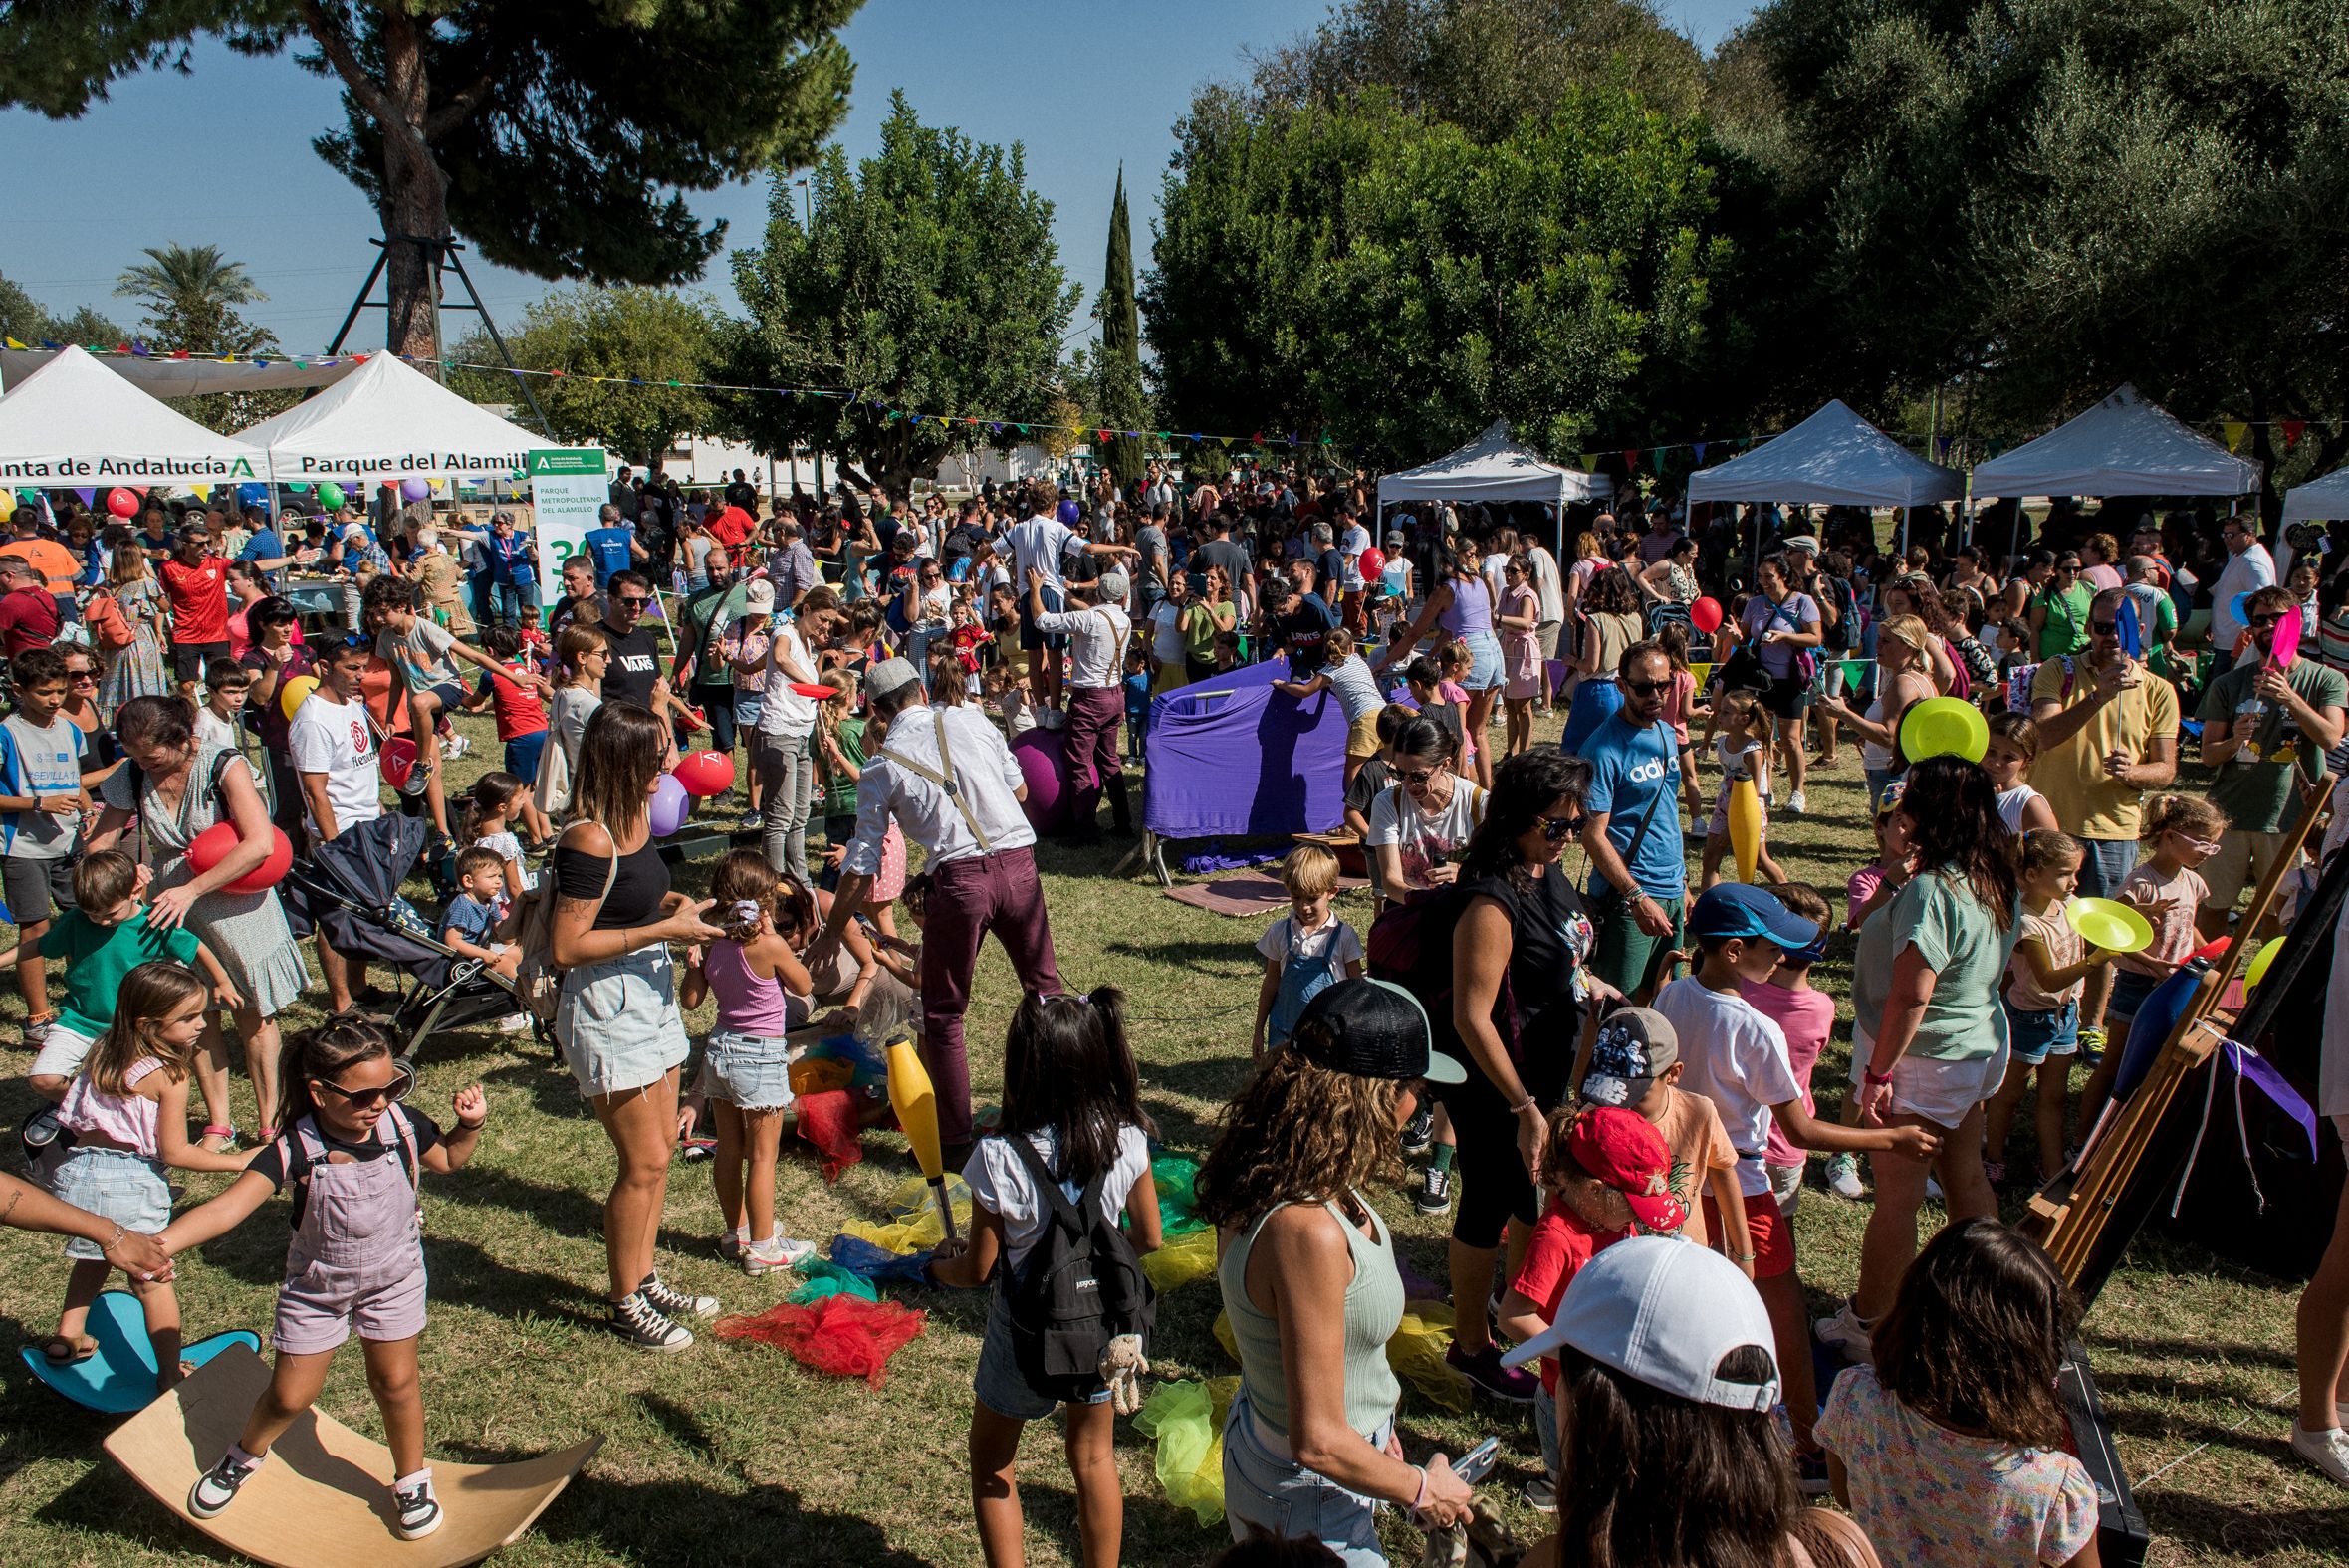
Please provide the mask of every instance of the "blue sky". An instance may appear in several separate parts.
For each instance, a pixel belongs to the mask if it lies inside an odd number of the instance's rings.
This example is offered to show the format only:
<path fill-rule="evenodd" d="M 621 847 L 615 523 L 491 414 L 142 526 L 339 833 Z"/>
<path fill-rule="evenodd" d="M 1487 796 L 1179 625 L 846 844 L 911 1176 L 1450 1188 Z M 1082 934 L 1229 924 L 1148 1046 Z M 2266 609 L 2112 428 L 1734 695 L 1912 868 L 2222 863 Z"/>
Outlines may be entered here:
<path fill-rule="evenodd" d="M 341 120 L 335 86 L 282 61 L 250 61 L 214 45 L 198 50 L 191 77 L 148 74 L 127 80 L 82 120 L 54 123 L 22 110 L 0 112 L 0 272 L 60 314 L 86 302 L 132 327 L 136 308 L 111 297 L 114 279 L 149 245 L 213 243 L 248 266 L 271 299 L 250 312 L 293 351 L 325 347 L 372 261 L 376 218 L 362 196 L 311 152 L 310 137 Z M 1327 12 L 1326 0 L 1186 0 L 1181 6 L 1114 0 L 1082 6 L 1070 0 L 868 0 L 843 35 L 858 67 L 851 109 L 839 134 L 852 159 L 873 151 L 891 88 L 903 88 L 925 122 L 952 125 L 981 140 L 1025 143 L 1031 183 L 1054 202 L 1062 263 L 1090 301 L 1100 277 L 1113 181 L 1122 160 L 1134 206 L 1136 264 L 1145 264 L 1160 177 L 1173 147 L 1171 128 L 1198 84 L 1238 74 L 1244 49 L 1273 45 L 1310 28 Z M 765 219 L 765 179 L 690 198 L 699 215 L 730 220 L 728 245 L 756 243 Z M 1708 50 L 1753 10 L 1747 0 L 1661 0 L 1661 13 Z M 551 286 L 526 275 L 475 265 L 474 278 L 503 325 Z M 382 343 L 381 313 L 368 313 L 352 330 L 354 347 Z M 702 282 L 731 307 L 730 274 L 721 256 Z M 461 336 L 470 319 L 452 315 L 448 335 Z"/>

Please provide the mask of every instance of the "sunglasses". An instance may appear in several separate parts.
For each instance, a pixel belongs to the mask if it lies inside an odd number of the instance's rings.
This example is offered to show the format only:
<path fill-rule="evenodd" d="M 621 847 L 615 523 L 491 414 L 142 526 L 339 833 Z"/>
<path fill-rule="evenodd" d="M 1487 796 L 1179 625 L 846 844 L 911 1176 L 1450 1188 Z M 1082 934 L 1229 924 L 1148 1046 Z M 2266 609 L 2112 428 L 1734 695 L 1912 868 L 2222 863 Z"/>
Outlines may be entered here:
<path fill-rule="evenodd" d="M 328 1080 L 312 1079 L 313 1087 L 330 1091 L 348 1104 L 357 1106 L 394 1103 L 404 1099 L 414 1084 L 414 1076 L 411 1070 L 400 1064 L 397 1074 L 391 1082 L 376 1088 L 356 1090 L 349 1089 Z"/>
<path fill-rule="evenodd" d="M 1545 816 L 1540 819 L 1543 834 L 1547 841 L 1553 844 L 1564 842 L 1578 834 L 1584 825 L 1585 817 L 1579 813 L 1569 816 Z"/>
<path fill-rule="evenodd" d="M 1427 784 L 1441 769 L 1422 769 L 1401 772 L 1399 776 L 1407 785 L 1421 785 Z"/>
<path fill-rule="evenodd" d="M 2079 562 L 2064 562 L 2058 564 L 2055 569 L 2060 573 L 2071 574 L 2079 572 L 2082 568 Z"/>
<path fill-rule="evenodd" d="M 1657 695 L 1668 691 L 1673 683 L 1668 679 L 1648 681 L 1638 681 L 1624 680 L 1620 683 L 1623 690 L 1633 695 L 1644 697 Z"/>
<path fill-rule="evenodd" d="M 2274 625 L 2281 620 L 2283 612 L 2279 611 L 2264 612 L 2249 615 L 2247 623 L 2253 629 Z"/>
<path fill-rule="evenodd" d="M 640 611 L 650 600 L 646 597 L 631 597 L 624 596 L 613 599 L 613 603 L 617 606 L 631 610 Z"/>
<path fill-rule="evenodd" d="M 96 671 L 86 670 L 69 670 L 68 679 L 72 682 L 77 683 L 86 682 L 95 683 L 100 679 Z"/>
<path fill-rule="evenodd" d="M 2106 618 L 2102 619 L 2092 619 L 2089 623 L 2089 630 L 2095 635 L 2117 635 L 2118 629 L 2117 620 Z"/>

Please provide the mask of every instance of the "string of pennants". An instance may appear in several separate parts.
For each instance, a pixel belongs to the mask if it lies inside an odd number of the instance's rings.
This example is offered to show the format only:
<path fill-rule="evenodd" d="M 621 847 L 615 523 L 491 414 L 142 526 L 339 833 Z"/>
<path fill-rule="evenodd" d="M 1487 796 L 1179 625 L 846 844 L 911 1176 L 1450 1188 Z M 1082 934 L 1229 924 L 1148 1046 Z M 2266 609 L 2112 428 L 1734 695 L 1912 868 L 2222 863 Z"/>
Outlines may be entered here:
<path fill-rule="evenodd" d="M 400 355 L 410 364 L 598 383 L 802 397 L 857 402 L 886 422 L 987 428 L 991 434 L 1068 433 L 1105 443 L 1119 437 L 1206 445 L 1302 448 L 1335 446 L 1334 436 L 1323 430 L 1311 441 L 1295 431 L 1242 435 L 1173 430 L 1133 430 L 904 409 L 836 387 L 761 386 L 652 377 L 618 376 Z M 192 354 L 185 350 L 157 351 L 136 340 L 108 347 L 83 345 L 93 355 L 308 368 L 364 362 L 371 354 Z M 1766 434 L 1579 452 L 1577 467 L 1593 472 L 1605 458 L 1619 458 L 1625 472 L 1638 472 L 1649 453 L 1651 471 L 1662 471 L 1671 452 L 1688 451 L 1700 467 L 1709 453 L 1743 452 L 1772 438 Z M 2251 430 L 2264 425 L 2278 430 L 2288 454 L 2312 425 L 2332 429 L 2340 422 L 2287 418 L 2262 421 L 2224 419 L 2201 421 L 2219 431 L 2229 453 L 2239 453 Z M 46 338 L 30 344 L 8 336 L 4 343 L 10 350 L 57 350 L 69 345 Z M 1957 438 L 1946 434 L 1930 437 L 1936 461 L 1948 462 Z M 1992 443 L 1989 455 L 1997 456 L 2004 444 Z"/>

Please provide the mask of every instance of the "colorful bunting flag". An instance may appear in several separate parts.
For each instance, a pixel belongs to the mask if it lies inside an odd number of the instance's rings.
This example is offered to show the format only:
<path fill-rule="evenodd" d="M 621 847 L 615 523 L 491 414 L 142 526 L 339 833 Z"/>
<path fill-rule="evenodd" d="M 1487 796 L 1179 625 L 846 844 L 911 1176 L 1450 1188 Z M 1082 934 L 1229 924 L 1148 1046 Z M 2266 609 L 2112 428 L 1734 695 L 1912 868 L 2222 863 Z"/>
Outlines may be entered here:
<path fill-rule="evenodd" d="M 2238 452 L 2248 428 L 2247 422 L 2239 420 L 2226 420 L 2221 422 L 2227 448 L 2232 453 Z"/>
<path fill-rule="evenodd" d="M 2287 453 L 2294 448 L 2306 429 L 2307 421 L 2303 419 L 2287 419 L 2280 422 Z"/>

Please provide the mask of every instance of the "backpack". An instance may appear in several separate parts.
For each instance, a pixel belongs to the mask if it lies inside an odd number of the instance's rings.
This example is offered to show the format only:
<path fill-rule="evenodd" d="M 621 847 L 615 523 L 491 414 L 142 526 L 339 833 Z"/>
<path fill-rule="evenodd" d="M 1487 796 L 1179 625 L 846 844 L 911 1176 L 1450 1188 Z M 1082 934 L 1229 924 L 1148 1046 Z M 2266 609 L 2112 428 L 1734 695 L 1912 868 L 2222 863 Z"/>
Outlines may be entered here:
<path fill-rule="evenodd" d="M 1039 1394 L 1060 1400 L 1082 1400 L 1100 1391 L 1100 1365 L 1112 1339 L 1129 1334 L 1147 1339 L 1154 1322 L 1154 1292 L 1116 1219 L 1103 1217 L 1101 1199 L 1106 1172 L 1093 1178 L 1073 1205 L 1024 1134 L 1003 1139 L 1023 1162 L 1045 1206 L 1045 1231 L 1016 1272 L 1007 1269 L 1003 1277 L 1016 1360 L 1025 1381 Z"/>
<path fill-rule="evenodd" d="M 1862 626 L 1856 598 L 1849 583 L 1841 578 L 1822 571 L 1817 578 L 1825 584 L 1826 595 L 1835 614 L 1834 623 L 1823 628 L 1823 647 L 1830 652 L 1845 653 L 1855 650 L 1860 644 Z"/>

